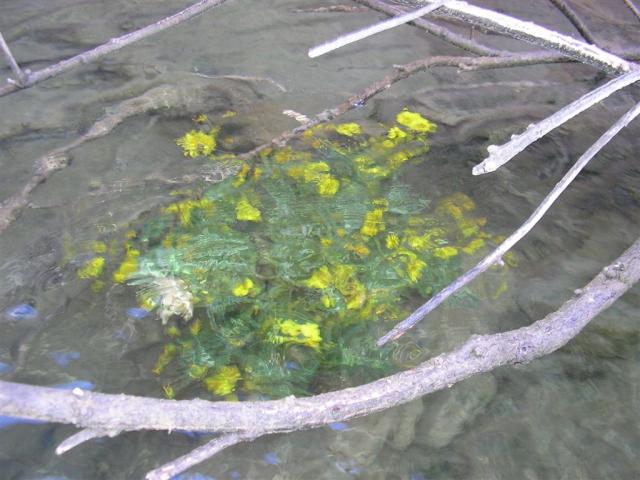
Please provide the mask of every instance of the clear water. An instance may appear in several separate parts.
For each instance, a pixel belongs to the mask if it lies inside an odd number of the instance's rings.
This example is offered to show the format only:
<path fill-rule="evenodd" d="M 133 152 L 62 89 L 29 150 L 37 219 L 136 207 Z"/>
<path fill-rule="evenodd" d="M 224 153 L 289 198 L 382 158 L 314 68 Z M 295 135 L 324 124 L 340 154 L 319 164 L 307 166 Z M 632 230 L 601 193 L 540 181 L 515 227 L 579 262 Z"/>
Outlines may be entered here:
<path fill-rule="evenodd" d="M 638 478 L 640 470 L 636 452 L 640 434 L 636 419 L 640 405 L 639 292 L 636 287 L 560 352 L 526 366 L 496 370 L 395 410 L 349 423 L 348 430 L 321 429 L 271 437 L 229 449 L 192 471 L 218 478 L 271 479 L 460 479 Z M 309 115 L 336 104 L 386 74 L 392 66 L 432 54 L 458 53 L 453 49 L 411 27 L 400 28 L 321 59 L 308 60 L 307 47 L 380 18 L 379 14 L 304 14 L 292 10 L 318 4 L 293 1 L 230 2 L 191 21 L 24 92 L 0 99 L 0 199 L 14 193 L 33 171 L 33 162 L 43 153 L 74 139 L 109 107 L 159 84 L 211 85 L 211 111 L 238 110 L 238 138 L 248 150 L 296 124 L 280 113 L 287 108 Z M 115 301 L 96 295 L 60 265 L 66 244 L 108 237 L 169 198 L 170 186 L 149 177 L 172 178 L 197 170 L 197 162 L 182 158 L 173 141 L 188 128 L 194 111 L 184 109 L 131 118 L 108 136 L 73 150 L 73 164 L 39 187 L 31 197 L 32 204 L 0 238 L 0 310 L 33 300 L 41 320 L 1 324 L 0 361 L 20 365 L 12 380 L 46 385 L 80 379 L 92 381 L 99 391 L 161 396 L 160 386 L 150 370 L 162 339 L 159 325 L 150 319 L 138 322 L 134 331 Z M 369 124 L 390 119 L 402 107 L 409 105 L 441 125 L 427 162 L 407 176 L 427 198 L 462 191 L 472 197 L 495 232 L 507 234 L 519 224 L 584 149 L 640 96 L 638 89 L 629 88 L 530 147 L 506 168 L 490 176 L 472 177 L 470 167 L 483 158 L 484 148 L 556 110 L 596 84 L 598 77 L 592 69 L 576 65 L 461 73 L 445 68 L 421 74 L 395 86 L 346 118 Z M 506 330 L 530 323 L 553 310 L 636 239 L 640 231 L 640 174 L 635 157 L 639 127 L 636 122 L 599 155 L 542 222 L 516 249 L 520 263 L 511 273 L 508 292 L 495 301 L 488 298 L 471 310 L 461 306 L 438 309 L 414 334 L 426 357 L 456 346 L 472 334 Z M 201 440 L 160 432 L 133 433 L 84 445 L 59 458 L 52 451 L 73 429 L 67 426 L 14 426 L 0 431 L 0 478 L 138 479 L 147 471 L 195 447 Z M 3 1 L 0 29 L 25 67 L 37 69 L 182 8 L 187 2 Z M 621 2 L 587 2 L 574 2 L 608 47 L 639 42 L 640 30 Z M 546 1 L 509 5 L 509 12 L 568 32 L 571 28 Z M 193 73 L 269 78 L 285 87 L 286 93 L 270 82 L 202 78 Z M 52 356 L 56 352 L 79 352 L 79 358 L 62 367 Z M 490 274 L 473 285 L 478 292 L 496 289 Z M 486 41 L 508 47 L 514 43 L 490 35 Z M 29 346 L 26 356 L 15 354 L 19 345 Z"/>

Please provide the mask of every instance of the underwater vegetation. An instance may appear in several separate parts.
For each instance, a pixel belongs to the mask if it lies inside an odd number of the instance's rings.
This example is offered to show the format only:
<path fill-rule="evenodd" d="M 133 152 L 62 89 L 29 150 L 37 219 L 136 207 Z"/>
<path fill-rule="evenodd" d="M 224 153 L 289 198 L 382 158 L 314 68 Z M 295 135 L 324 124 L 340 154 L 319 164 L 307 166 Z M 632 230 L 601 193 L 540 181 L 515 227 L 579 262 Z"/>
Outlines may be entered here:
<path fill-rule="evenodd" d="M 126 310 L 129 317 L 142 318 L 152 311 L 165 325 L 166 342 L 153 370 L 162 379 L 166 396 L 173 398 L 186 388 L 200 385 L 214 396 L 230 399 L 277 397 L 308 394 L 384 375 L 402 366 L 391 346 L 380 349 L 375 344 L 376 334 L 407 316 L 406 299 L 428 298 L 461 272 L 461 257 L 474 254 L 489 242 L 500 241 L 484 231 L 485 219 L 473 216 L 474 202 L 461 192 L 440 200 L 433 206 L 400 180 L 405 165 L 423 161 L 429 149 L 428 137 L 437 127 L 417 113 L 403 109 L 392 126 L 380 125 L 377 134 L 367 134 L 359 123 L 326 124 L 308 129 L 294 145 L 263 150 L 253 164 L 239 162 L 237 174 L 218 184 L 197 190 L 174 192 L 176 199 L 139 227 L 125 233 L 124 247 L 95 241 L 90 248 L 94 255 L 78 268 L 78 276 L 93 281 L 92 289 L 99 293 L 107 281 L 135 286 L 139 305 Z M 176 141 L 186 157 L 200 157 L 209 162 L 234 161 L 234 154 L 225 150 L 224 125 L 213 126 L 204 114 L 197 117 L 195 128 Z M 105 258 L 120 255 L 120 263 L 111 267 Z"/>

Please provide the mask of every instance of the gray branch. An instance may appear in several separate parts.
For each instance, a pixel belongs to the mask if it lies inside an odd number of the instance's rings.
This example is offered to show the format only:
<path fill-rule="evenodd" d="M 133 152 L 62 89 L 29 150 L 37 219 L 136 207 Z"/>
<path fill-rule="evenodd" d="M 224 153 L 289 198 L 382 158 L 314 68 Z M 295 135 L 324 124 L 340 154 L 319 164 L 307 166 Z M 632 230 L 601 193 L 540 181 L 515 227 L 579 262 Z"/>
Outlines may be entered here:
<path fill-rule="evenodd" d="M 487 149 L 490 155 L 480 163 L 474 167 L 472 171 L 474 175 L 479 175 L 492 172 L 505 164 L 531 144 L 567 121 L 608 97 L 613 93 L 627 86 L 640 80 L 640 68 L 634 68 L 631 72 L 617 77 L 605 84 L 589 92 L 552 115 L 537 123 L 529 125 L 525 131 L 518 135 L 513 135 L 510 141 L 500 146 L 490 145 Z"/>
<path fill-rule="evenodd" d="M 27 79 L 27 75 L 21 68 L 17 62 L 5 40 L 1 32 L 0 35 L 0 49 L 2 50 L 9 65 L 17 79 L 15 82 L 21 87 Z"/>
<path fill-rule="evenodd" d="M 227 0 L 200 0 L 200 1 L 183 10 L 152 24 L 130 33 L 114 38 L 99 46 L 70 58 L 62 61 L 38 71 L 28 74 L 20 84 L 11 83 L 0 88 L 0 97 L 18 90 L 30 87 L 37 83 L 65 72 L 79 65 L 90 63 L 103 56 L 120 49 L 130 44 L 185 21 L 209 9 L 224 3 Z"/>
<path fill-rule="evenodd" d="M 640 113 L 640 103 L 638 103 L 617 121 L 583 154 L 544 199 L 528 219 L 513 233 L 493 251 L 472 268 L 459 277 L 417 309 L 408 317 L 379 339 L 377 343 L 380 347 L 391 340 L 395 340 L 411 328 L 454 293 L 477 277 L 491 266 L 501 260 L 502 256 L 508 251 L 531 230 L 549 209 L 560 195 L 571 183 L 580 172 L 599 151 Z"/>

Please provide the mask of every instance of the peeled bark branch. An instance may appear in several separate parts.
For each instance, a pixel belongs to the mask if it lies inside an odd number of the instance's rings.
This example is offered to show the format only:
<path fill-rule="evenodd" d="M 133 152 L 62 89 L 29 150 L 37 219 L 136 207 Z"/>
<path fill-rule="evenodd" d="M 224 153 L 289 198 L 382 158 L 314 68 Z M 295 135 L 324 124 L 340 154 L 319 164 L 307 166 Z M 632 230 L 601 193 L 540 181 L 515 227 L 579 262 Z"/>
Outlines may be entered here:
<path fill-rule="evenodd" d="M 640 80 L 640 68 L 635 68 L 631 72 L 617 77 L 605 84 L 589 92 L 552 115 L 537 123 L 529 125 L 523 133 L 518 135 L 514 134 L 509 142 L 500 146 L 490 145 L 487 149 L 490 155 L 484 160 L 473 168 L 472 173 L 478 175 L 492 172 L 505 164 L 530 145 L 551 131 L 587 109 L 605 99 L 617 91 Z"/>
<path fill-rule="evenodd" d="M 395 340 L 411 328 L 454 293 L 466 285 L 494 264 L 501 260 L 502 256 L 506 253 L 534 227 L 561 194 L 573 181 L 580 172 L 599 151 L 640 113 L 640 103 L 638 103 L 615 123 L 583 154 L 543 200 L 530 217 L 512 234 L 506 239 L 493 251 L 472 268 L 459 277 L 417 309 L 406 319 L 399 323 L 390 331 L 377 341 L 379 347 L 391 340 Z"/>
<path fill-rule="evenodd" d="M 0 97 L 21 89 L 28 88 L 37 83 L 65 72 L 79 65 L 89 63 L 105 55 L 122 48 L 130 44 L 159 32 L 165 29 L 183 22 L 209 9 L 224 3 L 227 0 L 202 0 L 175 14 L 133 32 L 114 38 L 99 46 L 53 65 L 29 74 L 19 84 L 14 82 L 0 88 Z"/>

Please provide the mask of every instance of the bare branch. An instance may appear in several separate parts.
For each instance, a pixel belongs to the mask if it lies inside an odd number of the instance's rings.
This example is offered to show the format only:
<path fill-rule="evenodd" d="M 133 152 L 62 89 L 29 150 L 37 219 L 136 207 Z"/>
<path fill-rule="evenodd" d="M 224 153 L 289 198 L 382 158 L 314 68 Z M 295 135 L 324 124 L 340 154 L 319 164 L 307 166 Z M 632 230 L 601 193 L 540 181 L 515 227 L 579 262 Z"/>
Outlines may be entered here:
<path fill-rule="evenodd" d="M 8 62 L 10 67 L 14 73 L 16 77 L 16 83 L 20 88 L 27 79 L 27 75 L 20 67 L 13 55 L 1 32 L 0 35 L 0 48 L 3 52 Z"/>
<path fill-rule="evenodd" d="M 180 401 L 101 393 L 69 391 L 0 381 L 0 414 L 47 421 L 74 424 L 81 427 L 107 431 L 125 431 L 145 429 L 166 430 L 177 429 L 236 433 L 256 436 L 316 427 L 381 411 L 445 388 L 474 375 L 490 371 L 503 365 L 526 363 L 559 349 L 571 340 L 597 315 L 610 306 L 640 279 L 640 238 L 634 244 L 556 311 L 529 326 L 503 333 L 473 336 L 457 349 L 430 359 L 417 367 L 361 386 L 304 398 L 287 397 L 279 400 L 255 402 L 211 402 L 198 399 Z"/>
<path fill-rule="evenodd" d="M 343 35 L 335 39 L 312 48 L 308 52 L 308 56 L 314 58 L 360 40 L 407 23 L 424 16 L 439 8 L 446 3 L 447 0 L 437 0 L 435 3 L 381 22 L 375 24 L 354 32 Z"/>
<path fill-rule="evenodd" d="M 633 0 L 623 0 L 626 5 L 633 13 L 640 21 L 640 10 L 636 7 L 632 1 Z"/>
<path fill-rule="evenodd" d="M 473 168 L 472 173 L 478 175 L 492 172 L 505 164 L 531 144 L 551 131 L 592 106 L 608 97 L 613 93 L 627 86 L 640 80 L 640 67 L 620 76 L 589 92 L 552 115 L 537 123 L 529 125 L 525 131 L 518 135 L 513 135 L 510 141 L 500 146 L 490 145 L 487 149 L 489 156 Z"/>
<path fill-rule="evenodd" d="M 251 441 L 262 435 L 260 434 L 252 434 L 231 433 L 224 434 L 193 450 L 187 454 L 176 459 L 168 463 L 157 469 L 148 472 L 145 477 L 146 480 L 168 480 L 194 466 L 208 459 L 223 450 L 231 446 L 247 441 Z"/>
<path fill-rule="evenodd" d="M 337 12 L 342 13 L 356 13 L 368 11 L 368 8 L 351 5 L 330 5 L 328 6 L 317 7 L 303 8 L 297 8 L 291 11 L 295 13 L 333 13 Z"/>
<path fill-rule="evenodd" d="M 451 31 L 446 28 L 424 19 L 420 18 L 409 23 L 424 30 L 438 38 L 455 46 L 465 50 L 479 55 L 492 56 L 506 54 L 511 52 L 494 49 L 483 45 L 471 39 Z M 394 16 L 402 14 L 406 12 L 406 10 L 381 0 L 352 0 L 374 10 Z"/>
<path fill-rule="evenodd" d="M 61 455 L 81 444 L 92 439 L 106 436 L 110 435 L 105 432 L 91 429 L 84 429 L 67 438 L 59 444 L 55 451 L 56 455 Z M 115 436 L 114 434 L 109 436 Z"/>
<path fill-rule="evenodd" d="M 590 32 L 587 26 L 583 23 L 579 17 L 571 7 L 563 0 L 549 0 L 555 6 L 563 13 L 576 29 L 585 40 L 592 44 L 596 45 L 598 43 L 594 37 Z"/>
<path fill-rule="evenodd" d="M 45 68 L 29 74 L 21 85 L 10 84 L 0 88 L 0 97 L 21 89 L 30 87 L 37 83 L 65 72 L 79 65 L 88 63 L 137 41 L 159 32 L 165 29 L 183 22 L 209 9 L 224 3 L 227 0 L 200 0 L 200 1 L 181 11 L 133 32 L 114 38 L 99 46 Z"/>
<path fill-rule="evenodd" d="M 599 151 L 640 113 L 640 103 L 638 103 L 617 121 L 584 153 L 544 199 L 528 219 L 512 234 L 493 251 L 472 268 L 459 277 L 412 313 L 408 318 L 398 324 L 390 331 L 377 341 L 379 347 L 391 340 L 395 340 L 416 324 L 430 312 L 438 306 L 454 293 L 474 279 L 495 263 L 534 227 L 549 209 L 560 195 L 571 183 L 580 172 Z"/>

